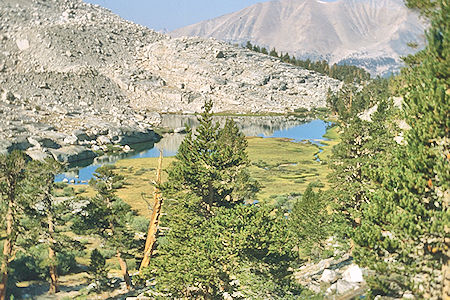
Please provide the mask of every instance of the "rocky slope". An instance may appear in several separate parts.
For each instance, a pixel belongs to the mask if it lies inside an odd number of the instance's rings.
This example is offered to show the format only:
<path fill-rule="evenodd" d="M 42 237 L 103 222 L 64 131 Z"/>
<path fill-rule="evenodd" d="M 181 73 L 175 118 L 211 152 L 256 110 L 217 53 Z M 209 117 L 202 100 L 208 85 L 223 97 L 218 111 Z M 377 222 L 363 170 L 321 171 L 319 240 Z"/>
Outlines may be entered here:
<path fill-rule="evenodd" d="M 416 43 L 420 48 L 424 43 L 424 33 L 425 25 L 416 13 L 406 8 L 402 0 L 341 0 L 330 2 L 315 0 L 281 0 L 259 3 L 243 10 L 179 29 L 170 34 L 174 36 L 195 36 L 210 37 L 235 43 L 243 43 L 247 41 L 270 48 L 274 47 L 283 52 L 294 54 L 297 58 L 326 59 L 331 63 L 344 63 L 362 66 L 373 74 L 381 75 L 397 71 L 401 63 L 399 58 L 417 50 L 407 46 L 408 43 Z"/>
<path fill-rule="evenodd" d="M 99 150 L 109 143 L 122 145 L 158 139 L 152 128 L 160 123 L 160 112 L 188 113 L 200 111 L 205 99 L 213 99 L 215 111 L 246 113 L 287 112 L 301 107 L 310 108 L 325 105 L 326 92 L 330 88 L 336 91 L 340 82 L 309 71 L 287 65 L 274 58 L 244 50 L 219 41 L 196 38 L 174 39 L 127 21 L 98 6 L 84 3 L 80 0 L 1 0 L 0 5 L 0 152 L 4 153 L 13 149 L 27 149 L 31 157 L 40 158 L 50 155 L 64 161 L 94 156 L 92 150 Z"/>

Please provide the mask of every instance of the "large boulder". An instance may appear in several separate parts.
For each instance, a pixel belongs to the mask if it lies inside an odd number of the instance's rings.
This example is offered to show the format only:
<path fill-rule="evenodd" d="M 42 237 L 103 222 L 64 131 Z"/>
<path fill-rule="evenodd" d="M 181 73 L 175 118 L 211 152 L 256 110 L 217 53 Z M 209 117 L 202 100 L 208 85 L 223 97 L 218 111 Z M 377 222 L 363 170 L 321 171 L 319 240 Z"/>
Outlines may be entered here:
<path fill-rule="evenodd" d="M 82 142 L 85 141 L 91 140 L 91 138 L 87 135 L 85 131 L 81 130 L 76 130 L 72 132 L 72 136 L 76 137 L 78 141 Z"/>
<path fill-rule="evenodd" d="M 342 278 L 348 282 L 355 283 L 357 283 L 364 282 L 362 270 L 357 265 L 353 264 L 346 270 L 345 270 L 343 274 L 342 273 Z"/>
<path fill-rule="evenodd" d="M 50 150 L 51 153 L 55 159 L 55 160 L 66 163 L 70 163 L 83 160 L 96 158 L 94 157 L 98 156 L 92 151 L 82 146 L 77 146 L 74 145 L 70 146 L 66 146 L 59 149 L 54 149 Z"/>
<path fill-rule="evenodd" d="M 11 147 L 12 143 L 10 141 L 4 140 L 0 140 L 0 155 L 4 155 L 8 154 L 9 151 L 7 150 Z"/>
<path fill-rule="evenodd" d="M 336 281 L 338 277 L 336 272 L 334 270 L 326 269 L 325 269 L 322 274 L 320 278 L 320 280 L 321 282 L 332 283 Z"/>
<path fill-rule="evenodd" d="M 43 137 L 31 137 L 27 140 L 35 147 L 41 147 L 46 148 L 57 149 L 61 148 L 61 145 L 60 145 L 52 139 Z"/>
<path fill-rule="evenodd" d="M 115 143 L 122 145 L 129 145 L 142 143 L 147 142 L 154 142 L 159 141 L 161 137 L 157 134 L 154 131 L 150 130 L 144 132 L 126 128 L 122 128 L 122 134 L 119 138 Z"/>
<path fill-rule="evenodd" d="M 340 280 L 342 279 L 338 280 L 336 286 L 336 290 L 337 294 L 343 294 L 356 289 L 360 286 L 356 283 L 349 282 L 345 280 Z"/>
<path fill-rule="evenodd" d="M 27 156 L 28 156 L 33 160 L 43 161 L 44 160 L 50 157 L 50 155 L 42 150 L 43 149 L 34 148 L 30 148 L 32 149 L 29 149 L 25 152 Z"/>

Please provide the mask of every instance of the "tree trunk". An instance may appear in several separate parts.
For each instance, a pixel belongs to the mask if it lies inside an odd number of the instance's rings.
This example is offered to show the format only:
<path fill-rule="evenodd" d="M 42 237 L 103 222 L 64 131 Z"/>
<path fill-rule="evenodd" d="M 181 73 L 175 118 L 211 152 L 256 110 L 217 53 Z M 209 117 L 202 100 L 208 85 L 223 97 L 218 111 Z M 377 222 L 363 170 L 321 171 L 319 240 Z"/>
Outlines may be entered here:
<path fill-rule="evenodd" d="M 445 225 L 444 230 L 444 244 L 447 249 L 444 249 L 443 253 L 442 278 L 442 300 L 446 300 L 450 299 L 450 258 L 449 260 L 450 254 L 450 238 L 448 238 L 450 232 L 450 227 Z M 443 199 L 443 205 L 444 211 L 448 214 L 449 211 L 450 195 L 449 191 L 445 191 Z"/>
<path fill-rule="evenodd" d="M 129 275 L 128 272 L 127 264 L 125 260 L 121 258 L 121 254 L 117 249 L 117 256 L 121 270 L 124 280 L 126 284 L 127 289 L 130 290 L 132 286 L 131 280 Z"/>
<path fill-rule="evenodd" d="M 49 247 L 48 251 L 49 251 L 48 257 L 50 262 L 49 271 L 51 282 L 50 280 L 50 285 L 48 293 L 50 294 L 54 294 L 58 292 L 59 292 L 58 281 L 57 267 L 56 260 L 56 254 L 54 250 L 54 244 L 55 242 L 53 236 L 54 232 L 54 228 L 53 219 L 51 213 L 49 213 L 48 218 L 49 236 L 50 234 L 49 243 Z"/>
<path fill-rule="evenodd" d="M 1 276 L 2 276 L 0 284 L 0 300 L 5 300 L 6 296 L 7 283 L 8 279 L 8 270 L 9 260 L 11 256 L 12 250 L 12 227 L 13 223 L 12 212 L 12 201 L 9 201 L 8 209 L 6 217 L 6 238 L 4 242 L 3 253 L 3 260 L 1 266 Z"/>
<path fill-rule="evenodd" d="M 207 209 L 208 213 L 211 213 L 212 206 L 214 199 L 214 190 L 211 182 L 209 182 L 208 185 L 208 198 Z"/>
<path fill-rule="evenodd" d="M 161 193 L 158 187 L 161 183 L 161 175 L 163 155 L 162 151 L 160 151 L 160 157 L 159 155 L 157 174 L 156 173 L 157 178 L 156 180 L 157 186 L 155 186 L 154 195 L 154 201 L 152 213 L 150 220 L 145 246 L 144 252 L 144 256 L 140 266 L 139 271 L 141 271 L 149 265 L 150 260 L 150 256 L 152 255 L 154 244 L 156 241 L 157 232 L 161 210 L 162 200 Z"/>

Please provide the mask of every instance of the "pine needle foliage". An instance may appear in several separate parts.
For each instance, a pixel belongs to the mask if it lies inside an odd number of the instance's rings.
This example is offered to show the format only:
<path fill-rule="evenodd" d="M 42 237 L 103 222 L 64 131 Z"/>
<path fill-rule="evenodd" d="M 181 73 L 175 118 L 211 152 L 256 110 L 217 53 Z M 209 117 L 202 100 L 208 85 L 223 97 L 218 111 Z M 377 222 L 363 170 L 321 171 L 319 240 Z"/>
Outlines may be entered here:
<path fill-rule="evenodd" d="M 227 206 L 253 196 L 259 188 L 258 184 L 251 178 L 248 170 L 249 160 L 246 152 L 247 142 L 234 121 L 230 119 L 227 120 L 224 127 L 220 128 L 218 123 L 214 123 L 212 116 L 212 101 L 207 101 L 204 106 L 204 111 L 198 119 L 200 124 L 196 130 L 195 135 L 191 130 L 187 135 L 180 146 L 175 161 L 168 171 L 169 186 L 178 190 L 185 190 L 193 193 L 202 199 L 202 205 L 209 211 L 215 206 Z"/>
<path fill-rule="evenodd" d="M 382 171 L 380 188 L 371 195 L 369 203 L 362 208 L 362 224 L 355 233 L 354 239 L 357 246 L 354 253 L 358 261 L 376 271 L 377 275 L 370 282 L 373 294 L 401 296 L 403 291 L 409 290 L 418 297 L 436 299 L 448 297 L 442 294 L 443 285 L 449 285 L 447 272 L 449 255 L 449 233 L 450 215 L 448 210 L 450 182 L 449 125 L 450 99 L 449 75 L 450 69 L 450 7 L 446 1 L 437 1 L 440 8 L 433 12 L 432 25 L 427 34 L 428 46 L 420 53 L 407 61 L 414 63 L 402 71 L 403 86 L 401 92 L 404 99 L 404 119 L 411 128 L 405 131 L 405 144 L 394 148 L 392 159 Z"/>

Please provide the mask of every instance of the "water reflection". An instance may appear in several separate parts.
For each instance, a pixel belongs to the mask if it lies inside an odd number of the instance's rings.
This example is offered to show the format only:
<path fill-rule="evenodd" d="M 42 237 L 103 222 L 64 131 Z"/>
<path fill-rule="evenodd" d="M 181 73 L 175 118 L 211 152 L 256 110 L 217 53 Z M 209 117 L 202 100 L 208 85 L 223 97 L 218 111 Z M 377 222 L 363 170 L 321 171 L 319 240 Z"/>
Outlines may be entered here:
<path fill-rule="evenodd" d="M 329 123 L 321 120 L 309 120 L 301 119 L 290 116 L 251 116 L 242 117 L 232 117 L 236 122 L 243 133 L 247 136 L 278 137 L 289 138 L 297 141 L 308 140 L 320 146 L 320 141 L 322 141 Z M 158 157 L 161 149 L 165 157 L 175 155 L 179 146 L 184 138 L 185 134 L 166 134 L 157 144 L 149 143 L 145 143 L 133 146 L 133 151 L 129 153 L 105 156 L 94 159 L 94 161 L 78 162 L 76 166 L 72 166 L 67 172 L 56 176 L 55 181 L 61 181 L 65 180 L 77 184 L 86 184 L 97 168 L 105 164 L 112 164 L 121 159 L 130 159 L 150 157 Z M 198 126 L 198 122 L 195 116 L 177 115 L 163 115 L 161 126 L 173 129 L 184 127 L 186 125 L 194 129 Z M 226 118 L 217 116 L 213 120 L 223 125 L 225 122 Z"/>

